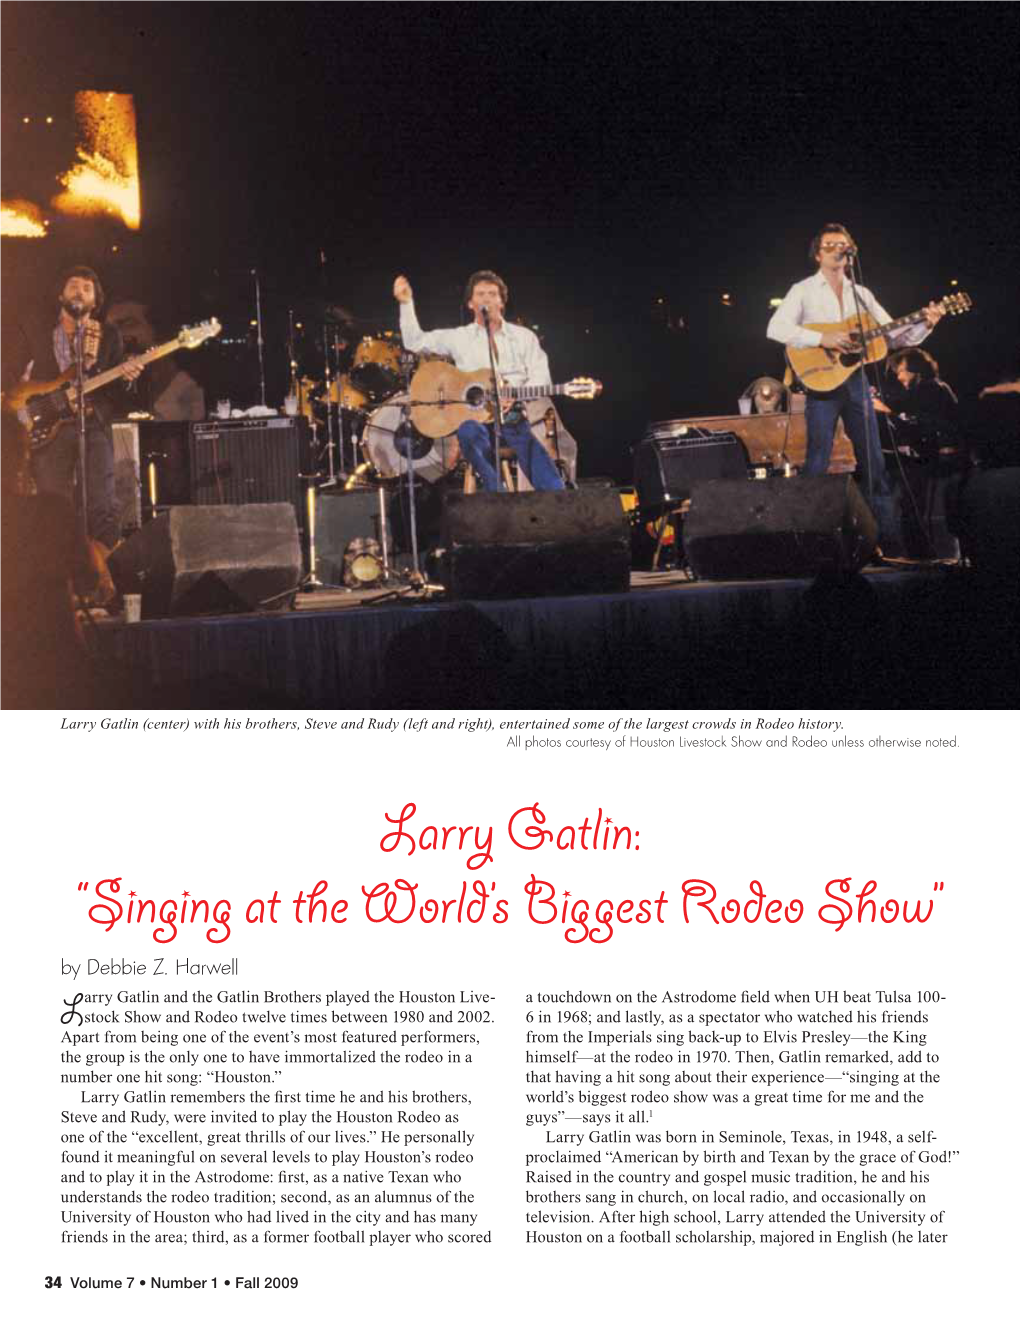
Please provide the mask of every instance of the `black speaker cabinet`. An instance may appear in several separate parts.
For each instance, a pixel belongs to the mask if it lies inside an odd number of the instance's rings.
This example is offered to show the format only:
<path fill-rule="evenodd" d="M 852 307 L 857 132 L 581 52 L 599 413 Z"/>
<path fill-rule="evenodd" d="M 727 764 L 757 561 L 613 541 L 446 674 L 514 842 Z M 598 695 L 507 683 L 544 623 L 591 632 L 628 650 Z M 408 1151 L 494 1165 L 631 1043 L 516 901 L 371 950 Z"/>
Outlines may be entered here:
<path fill-rule="evenodd" d="M 612 488 L 587 488 L 575 491 L 445 493 L 441 521 L 442 576 L 451 594 L 463 598 L 503 598 L 627 591 L 630 571 L 629 530 L 618 495 Z"/>
<path fill-rule="evenodd" d="M 303 565 L 294 508 L 288 503 L 225 506 L 221 508 L 177 506 L 156 517 L 109 555 L 108 566 L 120 593 L 141 593 L 143 614 L 145 618 L 252 611 L 258 608 L 284 608 L 301 581 Z"/>
<path fill-rule="evenodd" d="M 851 475 L 826 475 L 762 481 L 712 481 L 694 486 L 684 529 L 684 544 L 689 564 L 697 577 L 712 579 L 783 577 L 812 577 L 820 573 L 845 573 L 858 571 L 869 560 L 878 542 L 876 521 Z"/>
<path fill-rule="evenodd" d="M 998 578 L 1009 585 L 1013 594 L 1020 575 L 1020 466 L 972 470 L 954 483 L 947 499 L 950 529 L 958 536 L 962 553 L 974 570 L 988 577 Z"/>
<path fill-rule="evenodd" d="M 197 505 L 231 505 L 287 502 L 293 506 L 300 527 L 305 523 L 305 490 L 301 475 L 310 472 L 310 430 L 304 417 L 221 420 L 193 424 L 191 430 L 190 474 L 192 502 Z"/>
<path fill-rule="evenodd" d="M 641 511 L 655 512 L 688 499 L 695 483 L 715 479 L 746 479 L 748 470 L 747 453 L 741 440 L 733 433 L 698 432 L 697 428 L 689 428 L 688 434 L 677 436 L 657 436 L 654 423 L 648 435 L 634 450 L 634 481 Z"/>

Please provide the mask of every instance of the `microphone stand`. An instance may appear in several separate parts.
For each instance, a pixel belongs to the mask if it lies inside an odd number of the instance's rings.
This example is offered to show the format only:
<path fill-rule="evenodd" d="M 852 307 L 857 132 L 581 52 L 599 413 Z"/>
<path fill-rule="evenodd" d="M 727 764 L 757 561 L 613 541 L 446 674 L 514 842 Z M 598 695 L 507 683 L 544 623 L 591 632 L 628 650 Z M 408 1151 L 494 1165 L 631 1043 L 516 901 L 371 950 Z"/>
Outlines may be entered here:
<path fill-rule="evenodd" d="M 266 397 L 264 359 L 264 347 L 262 314 L 260 281 L 257 268 L 252 268 L 251 273 L 254 278 L 254 284 L 256 304 L 257 338 L 257 343 L 260 385 L 260 402 L 262 407 L 266 408 Z"/>
<path fill-rule="evenodd" d="M 288 338 L 287 342 L 289 373 L 289 392 L 293 397 L 297 398 L 299 394 L 299 388 L 298 365 L 296 357 L 294 312 L 292 307 L 288 311 Z"/>
<path fill-rule="evenodd" d="M 75 319 L 76 408 L 76 419 L 78 450 L 78 494 L 79 506 L 78 513 L 83 536 L 87 542 L 89 532 L 87 506 L 88 484 L 87 471 L 84 378 L 84 368 L 83 321 L 86 314 L 84 309 L 80 312 L 71 312 Z"/>
<path fill-rule="evenodd" d="M 878 434 L 878 420 L 868 394 L 866 369 L 869 364 L 867 346 L 864 336 L 863 311 L 853 267 L 856 251 L 848 255 L 846 270 L 854 298 L 855 310 L 864 357 L 862 366 L 865 422 L 866 427 L 873 425 L 878 448 L 881 453 L 881 446 Z M 904 470 L 904 466 L 895 435 L 895 427 L 890 425 L 894 455 L 902 489 L 906 491 L 914 512 L 915 519 L 920 523 L 920 517 L 915 500 Z M 866 448 L 867 472 L 867 491 L 869 500 L 880 498 L 886 502 L 887 517 L 891 520 L 894 496 L 890 495 L 876 496 L 874 492 L 873 475 L 871 471 L 871 445 Z M 885 402 L 881 379 L 876 367 L 875 379 L 878 396 Z M 922 528 L 921 532 L 928 545 L 930 557 L 932 550 L 931 541 Z"/>
<path fill-rule="evenodd" d="M 328 478 L 324 484 L 330 486 L 335 486 L 338 480 L 334 460 L 336 449 L 334 438 L 334 420 L 340 425 L 339 408 L 334 413 L 334 406 L 331 402 L 331 395 L 333 391 L 333 377 L 330 364 L 331 342 L 330 330 L 324 319 L 322 327 L 323 371 L 324 397 L 326 414 L 325 428 L 326 432 L 326 449 L 328 469 Z M 342 468 L 342 430 L 340 438 Z M 336 391 L 339 399 L 339 384 Z"/>
<path fill-rule="evenodd" d="M 503 414 L 499 391 L 499 384 L 496 365 L 494 339 L 488 309 L 484 307 L 481 310 L 486 334 L 494 394 L 493 420 L 494 424 L 494 452 L 495 490 L 498 494 L 501 489 L 500 469 L 501 465 L 501 449 L 503 445 Z"/>
<path fill-rule="evenodd" d="M 877 421 L 868 394 L 866 369 L 868 365 L 868 349 L 863 320 L 863 307 L 860 299 L 857 281 L 853 270 L 855 253 L 850 252 L 847 256 L 844 272 L 849 281 L 853 297 L 863 358 L 861 367 L 862 375 L 862 385 L 863 407 L 866 429 L 870 433 L 872 421 L 875 426 L 875 433 L 877 438 Z M 869 499 L 874 498 L 873 475 L 871 468 L 871 448 L 870 443 L 865 446 L 867 490 Z"/>
<path fill-rule="evenodd" d="M 345 442 L 342 401 L 342 378 L 340 368 L 341 349 L 340 342 L 340 329 L 334 328 L 331 339 L 331 344 L 333 355 L 333 380 L 335 389 L 339 470 L 339 478 L 345 480 L 347 476 L 346 461 L 344 447 Z M 352 431 L 351 437 L 353 460 L 353 466 L 357 467 L 357 459 L 354 450 L 354 439 Z"/>
<path fill-rule="evenodd" d="M 892 496 L 887 494 L 877 495 L 875 491 L 875 475 L 872 470 L 872 437 L 881 455 L 877 417 L 870 397 L 867 373 L 868 361 L 868 342 L 865 337 L 863 318 L 863 309 L 853 268 L 856 252 L 849 252 L 845 268 L 845 274 L 849 280 L 853 296 L 863 358 L 861 367 L 862 379 L 862 405 L 866 434 L 865 455 L 867 500 L 872 507 L 881 498 L 884 513 L 884 517 L 873 507 L 879 526 L 879 535 L 884 542 L 886 531 L 892 531 Z"/>

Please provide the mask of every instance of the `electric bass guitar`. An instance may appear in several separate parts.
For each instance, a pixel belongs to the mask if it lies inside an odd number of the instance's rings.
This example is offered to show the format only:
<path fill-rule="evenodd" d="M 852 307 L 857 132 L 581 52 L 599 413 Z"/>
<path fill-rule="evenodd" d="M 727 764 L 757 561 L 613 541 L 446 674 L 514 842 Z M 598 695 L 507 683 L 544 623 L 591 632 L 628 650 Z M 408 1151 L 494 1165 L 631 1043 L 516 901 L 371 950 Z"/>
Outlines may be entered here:
<path fill-rule="evenodd" d="M 472 420 L 484 423 L 492 420 L 495 394 L 491 371 L 486 368 L 471 372 L 463 372 L 446 362 L 437 359 L 424 362 L 415 373 L 410 386 L 410 410 L 412 423 L 420 433 L 432 439 L 440 439 L 453 433 L 463 422 Z M 593 379 L 578 377 L 564 385 L 503 387 L 499 393 L 502 400 L 523 401 L 541 399 L 555 395 L 592 400 L 602 392 L 602 383 Z"/>
<path fill-rule="evenodd" d="M 804 327 L 824 333 L 845 333 L 853 342 L 855 347 L 845 350 L 821 347 L 801 348 L 786 347 L 786 355 L 790 368 L 803 386 L 813 392 L 827 392 L 837 389 L 864 364 L 884 360 L 889 350 L 887 336 L 899 329 L 924 321 L 925 310 L 921 309 L 880 326 L 867 311 L 863 311 L 859 324 L 856 315 L 837 323 L 812 323 Z M 962 292 L 949 295 L 941 300 L 940 306 L 950 315 L 962 314 L 970 310 L 972 301 L 968 294 Z"/>
<path fill-rule="evenodd" d="M 76 405 L 76 366 L 73 364 L 56 379 L 46 382 L 31 380 L 22 382 L 2 396 L 2 410 L 15 414 L 27 412 L 31 450 L 43 449 L 53 439 L 59 424 L 70 417 Z M 135 357 L 133 361 L 144 365 L 182 349 L 194 349 L 220 333 L 222 327 L 216 317 L 194 326 L 183 327 L 173 340 L 152 348 Z M 123 378 L 121 367 L 116 366 L 84 380 L 83 394 L 87 395 Z"/>

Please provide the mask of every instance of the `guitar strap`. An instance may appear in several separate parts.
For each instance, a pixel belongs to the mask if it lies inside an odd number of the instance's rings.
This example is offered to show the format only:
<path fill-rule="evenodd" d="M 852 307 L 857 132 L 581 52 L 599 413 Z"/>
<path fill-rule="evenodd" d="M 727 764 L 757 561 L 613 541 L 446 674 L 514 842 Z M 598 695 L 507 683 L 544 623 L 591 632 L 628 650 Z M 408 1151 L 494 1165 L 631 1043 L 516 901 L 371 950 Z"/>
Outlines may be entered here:
<path fill-rule="evenodd" d="M 82 337 L 83 347 L 84 367 L 86 371 L 91 371 L 97 363 L 102 334 L 102 327 L 99 322 L 89 318 L 84 322 Z"/>

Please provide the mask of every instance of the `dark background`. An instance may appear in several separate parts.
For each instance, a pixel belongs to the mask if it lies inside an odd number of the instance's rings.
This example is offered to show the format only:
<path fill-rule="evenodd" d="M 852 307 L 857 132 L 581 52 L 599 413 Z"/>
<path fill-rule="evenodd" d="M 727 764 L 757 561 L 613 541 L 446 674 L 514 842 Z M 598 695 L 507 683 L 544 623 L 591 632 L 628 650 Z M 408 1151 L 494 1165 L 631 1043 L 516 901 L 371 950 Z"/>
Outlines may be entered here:
<path fill-rule="evenodd" d="M 770 300 L 809 272 L 805 251 L 812 232 L 831 219 L 846 222 L 861 246 L 864 279 L 895 316 L 949 291 L 954 278 L 976 301 L 971 316 L 942 323 L 929 345 L 964 399 L 1017 365 L 1016 7 L 979 4 L 92 4 L 3 4 L 3 194 L 47 205 L 73 156 L 72 93 L 83 88 L 131 92 L 137 102 L 143 227 L 53 216 L 47 240 L 3 240 L 4 323 L 47 307 L 57 273 L 71 260 L 96 265 L 111 296 L 153 301 L 166 338 L 183 322 L 219 315 L 230 337 L 244 340 L 253 311 L 251 267 L 263 278 L 270 403 L 285 392 L 287 309 L 321 292 L 357 313 L 359 334 L 397 326 L 392 277 L 408 273 L 425 327 L 459 323 L 465 275 L 492 266 L 510 283 L 511 315 L 539 328 L 558 381 L 584 371 L 605 380 L 605 399 L 564 409 L 581 446 L 582 473 L 628 474 L 629 450 L 650 418 L 735 411 L 735 398 L 756 374 L 783 374 L 780 350 L 764 338 Z M 215 394 L 227 387 L 242 404 L 257 401 L 254 353 L 243 345 L 202 349 L 189 364 Z"/>

